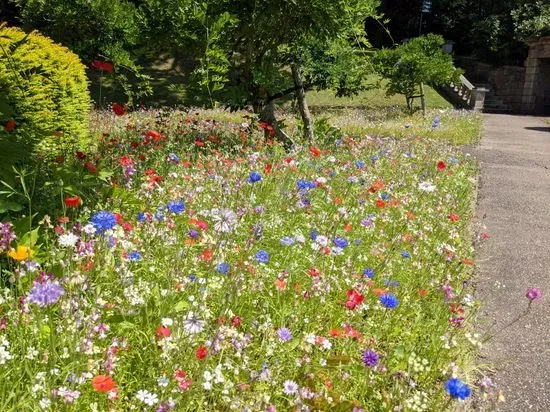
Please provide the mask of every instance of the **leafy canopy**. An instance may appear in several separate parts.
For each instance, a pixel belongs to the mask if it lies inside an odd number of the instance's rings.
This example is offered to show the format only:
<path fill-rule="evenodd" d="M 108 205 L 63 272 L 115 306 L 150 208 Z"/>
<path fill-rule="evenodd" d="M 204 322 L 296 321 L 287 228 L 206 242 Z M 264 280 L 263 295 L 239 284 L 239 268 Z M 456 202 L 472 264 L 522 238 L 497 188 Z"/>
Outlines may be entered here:
<path fill-rule="evenodd" d="M 454 67 L 451 56 L 445 53 L 442 48 L 444 40 L 440 35 L 428 34 L 413 39 L 393 49 L 382 49 L 375 55 L 374 62 L 376 70 L 380 75 L 388 80 L 387 95 L 402 94 L 406 96 L 409 108 L 411 108 L 410 102 L 418 91 L 418 87 L 422 83 L 434 85 L 444 85 L 458 80 L 461 72 Z"/>

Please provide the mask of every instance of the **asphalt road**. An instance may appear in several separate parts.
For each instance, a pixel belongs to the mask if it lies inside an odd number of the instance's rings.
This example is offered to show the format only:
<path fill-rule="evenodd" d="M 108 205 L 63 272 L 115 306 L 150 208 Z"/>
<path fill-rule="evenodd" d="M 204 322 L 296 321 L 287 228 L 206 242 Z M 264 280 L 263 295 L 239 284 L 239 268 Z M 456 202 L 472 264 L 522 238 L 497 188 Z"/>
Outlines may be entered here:
<path fill-rule="evenodd" d="M 478 158 L 481 172 L 476 219 L 479 224 L 485 225 L 490 237 L 478 250 L 477 261 L 479 272 L 477 278 L 477 297 L 482 306 L 480 320 L 481 329 L 487 331 L 492 325 L 496 332 L 509 324 L 526 309 L 528 300 L 525 296 L 528 287 L 539 287 L 543 292 L 542 298 L 534 302 L 528 315 L 505 329 L 488 342 L 482 351 L 481 364 L 488 363 L 494 370 L 493 380 L 504 393 L 506 401 L 499 405 L 498 411 L 550 411 L 550 153 L 550 125 L 541 118 L 532 117 L 486 114 L 485 118 L 484 135 L 479 145 L 465 150 Z"/>

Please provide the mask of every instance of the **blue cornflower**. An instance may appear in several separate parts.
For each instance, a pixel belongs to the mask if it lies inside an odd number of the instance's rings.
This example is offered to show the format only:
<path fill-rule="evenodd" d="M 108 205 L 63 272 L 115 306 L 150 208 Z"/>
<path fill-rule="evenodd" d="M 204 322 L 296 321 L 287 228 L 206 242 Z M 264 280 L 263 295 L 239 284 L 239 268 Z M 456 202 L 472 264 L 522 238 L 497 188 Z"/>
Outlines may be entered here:
<path fill-rule="evenodd" d="M 216 268 L 217 272 L 223 274 L 227 274 L 230 270 L 230 265 L 224 262 L 222 262 L 218 264 Z"/>
<path fill-rule="evenodd" d="M 336 237 L 334 240 L 334 244 L 338 247 L 344 249 L 342 248 L 346 248 L 349 244 L 349 242 L 345 239 L 340 237 Z"/>
<path fill-rule="evenodd" d="M 298 180 L 297 183 L 298 188 L 301 189 L 305 189 L 309 188 L 308 183 L 307 181 L 302 180 Z"/>
<path fill-rule="evenodd" d="M 172 202 L 168 202 L 167 207 L 168 210 L 173 213 L 178 215 L 182 213 L 185 209 L 185 205 L 183 201 L 170 201 Z"/>
<path fill-rule="evenodd" d="M 158 212 L 154 214 L 154 218 L 158 221 L 160 221 L 164 219 L 165 215 L 163 212 Z"/>
<path fill-rule="evenodd" d="M 280 341 L 282 342 L 286 342 L 292 339 L 292 335 L 291 331 L 287 328 L 286 327 L 282 327 L 277 330 L 277 334 Z"/>
<path fill-rule="evenodd" d="M 390 198 L 389 194 L 388 194 L 384 192 L 382 193 L 381 193 L 380 197 L 384 200 L 388 200 Z"/>
<path fill-rule="evenodd" d="M 137 220 L 140 222 L 145 222 L 146 220 L 146 214 L 143 212 L 141 212 L 137 214 Z"/>
<path fill-rule="evenodd" d="M 355 163 L 356 167 L 359 168 L 364 168 L 366 165 L 364 161 L 358 160 Z"/>
<path fill-rule="evenodd" d="M 392 279 L 387 279 L 384 281 L 384 285 L 386 286 L 390 286 L 399 287 L 400 283 L 398 281 L 390 280 Z"/>
<path fill-rule="evenodd" d="M 255 171 L 250 173 L 248 180 L 249 183 L 255 183 L 261 180 L 262 178 L 261 174 Z"/>
<path fill-rule="evenodd" d="M 63 287 L 56 282 L 47 281 L 43 283 L 36 283 L 31 290 L 28 297 L 31 302 L 36 304 L 42 307 L 55 304 L 60 298 L 65 293 Z"/>
<path fill-rule="evenodd" d="M 396 296 L 391 293 L 387 293 L 381 296 L 380 296 L 379 300 L 382 305 L 390 309 L 393 309 L 398 306 L 399 302 L 398 298 Z"/>
<path fill-rule="evenodd" d="M 318 236 L 318 232 L 315 230 L 311 230 L 310 233 L 310 239 L 314 241 L 315 241 Z"/>
<path fill-rule="evenodd" d="M 374 273 L 375 273 L 373 269 L 371 268 L 365 268 L 363 271 L 363 275 L 368 278 L 371 279 L 374 277 Z"/>
<path fill-rule="evenodd" d="M 179 162 L 180 158 L 175 154 L 173 153 L 169 153 L 168 156 L 169 160 L 173 162 Z"/>
<path fill-rule="evenodd" d="M 189 278 L 191 281 L 195 281 L 196 280 L 196 276 L 195 274 L 191 274 L 190 273 Z"/>
<path fill-rule="evenodd" d="M 188 233 L 189 237 L 193 238 L 194 239 L 198 237 L 199 235 L 198 231 L 193 229 L 189 230 Z"/>
<path fill-rule="evenodd" d="M 280 239 L 280 243 L 285 246 L 290 246 L 294 244 L 295 242 L 295 238 L 290 236 L 286 236 Z"/>
<path fill-rule="evenodd" d="M 97 232 L 102 233 L 108 230 L 113 228 L 117 223 L 115 215 L 113 213 L 106 211 L 100 211 L 92 216 L 90 220 Z"/>
<path fill-rule="evenodd" d="M 255 259 L 260 263 L 265 263 L 269 262 L 270 257 L 268 252 L 264 250 L 259 250 L 255 255 Z"/>
<path fill-rule="evenodd" d="M 459 378 L 451 378 L 446 382 L 445 387 L 448 393 L 453 397 L 462 400 L 466 399 L 471 394 L 471 390 L 469 386 L 461 381 Z"/>
<path fill-rule="evenodd" d="M 362 360 L 365 366 L 368 367 L 373 367 L 377 365 L 379 361 L 379 355 L 374 351 L 370 349 L 368 349 L 363 352 L 362 356 Z"/>
<path fill-rule="evenodd" d="M 409 252 L 405 251 L 401 251 L 400 253 L 402 257 L 406 258 L 410 258 L 411 256 L 411 254 Z"/>
<path fill-rule="evenodd" d="M 375 162 L 380 158 L 376 155 L 372 155 L 370 158 L 372 162 Z"/>
<path fill-rule="evenodd" d="M 142 257 L 140 252 L 135 250 L 133 251 L 129 252 L 127 256 L 130 261 L 137 261 L 141 260 Z"/>

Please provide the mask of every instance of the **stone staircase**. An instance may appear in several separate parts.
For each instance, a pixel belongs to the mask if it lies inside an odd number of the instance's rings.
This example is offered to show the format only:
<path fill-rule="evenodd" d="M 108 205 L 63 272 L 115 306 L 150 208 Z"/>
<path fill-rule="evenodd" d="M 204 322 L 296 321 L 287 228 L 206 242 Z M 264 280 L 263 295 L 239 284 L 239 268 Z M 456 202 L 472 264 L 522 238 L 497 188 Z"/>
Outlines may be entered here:
<path fill-rule="evenodd" d="M 489 90 L 487 87 L 475 86 L 462 75 L 461 74 L 459 83 L 452 83 L 448 85 L 435 87 L 436 91 L 456 108 L 479 111 L 484 111 L 485 98 L 486 94 Z"/>
<path fill-rule="evenodd" d="M 483 112 L 490 113 L 501 113 L 503 114 L 508 113 L 512 113 L 513 111 L 509 104 L 504 101 L 501 97 L 499 97 L 495 91 L 495 87 L 489 84 L 478 85 L 487 89 L 488 91 L 486 94 L 484 103 Z"/>

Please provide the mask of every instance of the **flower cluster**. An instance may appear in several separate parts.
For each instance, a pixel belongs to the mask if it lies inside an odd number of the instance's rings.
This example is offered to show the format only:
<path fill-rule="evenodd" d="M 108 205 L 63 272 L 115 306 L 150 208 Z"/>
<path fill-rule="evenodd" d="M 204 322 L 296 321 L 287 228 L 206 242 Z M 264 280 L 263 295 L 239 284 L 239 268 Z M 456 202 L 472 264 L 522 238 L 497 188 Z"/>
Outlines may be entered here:
<path fill-rule="evenodd" d="M 14 229 L 8 222 L 0 225 L 0 251 L 7 262 L 2 278 L 8 287 L 0 288 L 0 385 L 6 394 L 14 392 L 14 408 L 34 410 L 144 410 L 148 411 L 241 410 L 245 411 L 320 410 L 387 410 L 389 399 L 395 410 L 440 410 L 448 396 L 461 400 L 470 396 L 471 388 L 453 376 L 464 376 L 462 355 L 472 346 L 467 324 L 473 303 L 464 282 L 473 272 L 468 226 L 475 168 L 465 156 L 440 143 L 420 138 L 401 140 L 368 137 L 358 140 L 347 138 L 317 146 L 295 146 L 289 151 L 269 138 L 272 130 L 267 124 L 251 125 L 248 117 L 231 124 L 179 113 L 171 117 L 162 112 L 126 113 L 118 106 L 103 126 L 100 153 L 76 154 L 79 160 L 97 159 L 94 167 L 113 166 L 112 187 L 95 208 L 90 197 L 62 199 L 69 212 L 52 228 L 42 226 L 43 240 L 29 243 L 21 232 L 16 246 Z M 530 302 L 542 297 L 538 289 L 526 292 Z M 220 143 L 229 139 L 235 145 L 221 150 Z"/>

